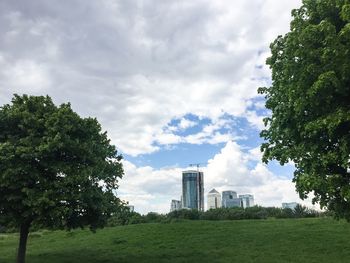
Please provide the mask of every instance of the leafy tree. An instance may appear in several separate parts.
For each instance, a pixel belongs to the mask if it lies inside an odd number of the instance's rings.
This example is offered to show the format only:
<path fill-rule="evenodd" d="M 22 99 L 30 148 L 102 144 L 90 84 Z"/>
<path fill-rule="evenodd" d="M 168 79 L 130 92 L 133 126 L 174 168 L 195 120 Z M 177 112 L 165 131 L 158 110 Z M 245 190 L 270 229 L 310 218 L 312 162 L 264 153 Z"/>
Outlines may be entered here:
<path fill-rule="evenodd" d="M 193 220 L 197 220 L 199 219 L 202 212 L 195 209 L 180 209 L 182 210 L 177 210 L 169 213 L 166 215 L 170 218 L 187 219 Z"/>
<path fill-rule="evenodd" d="M 278 160 L 282 165 L 290 161 L 294 161 L 296 168 L 293 180 L 301 198 L 306 198 L 310 192 L 314 194 L 313 202 L 319 202 L 322 207 L 326 207 L 335 212 L 338 217 L 344 217 L 350 221 L 350 174 L 349 170 L 350 142 L 350 0 L 303 0 L 302 6 L 298 9 L 292 11 L 293 18 L 289 32 L 283 36 L 279 36 L 270 46 L 272 55 L 266 62 L 272 70 L 272 86 L 258 89 L 261 94 L 265 94 L 266 100 L 266 107 L 272 111 L 272 116 L 264 119 L 266 128 L 260 134 L 265 140 L 261 148 L 263 152 L 263 161 L 267 162 L 273 159 Z"/>
<path fill-rule="evenodd" d="M 125 202 L 120 204 L 123 204 L 121 205 L 120 205 L 118 211 L 113 213 L 111 217 L 108 220 L 107 225 L 110 226 L 115 227 L 113 226 L 125 225 L 129 224 L 130 219 L 135 212 L 129 210 L 131 209 L 127 206 L 126 205 L 127 203 Z"/>
<path fill-rule="evenodd" d="M 265 210 L 267 212 L 267 216 L 269 217 L 273 217 L 277 218 L 280 217 L 280 216 L 282 212 L 282 208 L 274 207 L 266 207 Z"/>
<path fill-rule="evenodd" d="M 144 216 L 143 216 L 140 214 L 136 212 L 131 212 L 130 218 L 128 222 L 130 224 L 137 224 L 146 223 L 145 220 Z"/>
<path fill-rule="evenodd" d="M 308 210 L 307 207 L 304 206 L 300 204 L 297 204 L 293 210 L 294 216 L 298 218 L 300 218 L 304 217 L 308 214 Z"/>
<path fill-rule="evenodd" d="M 144 218 L 146 223 L 156 223 L 164 221 L 166 218 L 166 216 L 161 214 L 159 214 L 155 212 L 150 212 L 148 213 L 144 216 Z"/>
<path fill-rule="evenodd" d="M 28 234 L 31 225 L 38 224 L 46 227 L 65 228 L 69 229 L 88 226 L 93 230 L 106 224 L 108 217 L 118 208 L 119 200 L 112 191 L 117 188 L 117 179 L 122 177 L 123 171 L 121 157 L 108 139 L 106 132 L 101 133 L 101 127 L 97 120 L 92 118 L 82 118 L 72 110 L 70 104 L 55 106 L 50 97 L 37 96 L 15 95 L 11 104 L 6 104 L 0 108 L 0 223 L 16 225 L 20 230 L 20 240 L 17 258 L 17 262 L 24 262 Z"/>
<path fill-rule="evenodd" d="M 268 213 L 267 210 L 263 207 L 259 206 L 255 205 L 257 206 L 249 207 L 248 207 L 244 209 L 246 216 L 247 219 L 266 219 L 268 217 Z"/>

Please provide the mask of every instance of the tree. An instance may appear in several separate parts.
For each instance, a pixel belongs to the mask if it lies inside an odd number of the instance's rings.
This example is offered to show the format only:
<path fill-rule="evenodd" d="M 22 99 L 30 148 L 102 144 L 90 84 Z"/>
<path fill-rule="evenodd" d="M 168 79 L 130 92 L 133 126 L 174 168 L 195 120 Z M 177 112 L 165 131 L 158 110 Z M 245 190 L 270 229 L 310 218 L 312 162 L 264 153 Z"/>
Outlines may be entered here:
<path fill-rule="evenodd" d="M 307 207 L 300 204 L 298 204 L 294 207 L 293 212 L 293 213 L 296 218 L 300 218 L 305 217 L 308 213 L 308 209 Z"/>
<path fill-rule="evenodd" d="M 108 139 L 106 132 L 102 133 L 100 125 L 96 119 L 90 118 L 82 118 L 72 110 L 69 103 L 55 106 L 50 97 L 20 95 L 14 95 L 12 103 L 0 107 L 0 222 L 12 224 L 20 228 L 20 239 L 17 260 L 20 263 L 25 261 L 26 244 L 30 226 L 34 224 L 50 227 L 70 229 L 80 227 L 88 226 L 93 230 L 106 224 L 108 218 L 118 207 L 120 203 L 118 198 L 113 194 L 113 190 L 117 188 L 117 180 L 122 177 L 123 171 L 121 157 Z"/>
<path fill-rule="evenodd" d="M 272 70 L 272 87 L 259 88 L 259 92 L 265 95 L 267 108 L 271 110 L 272 115 L 264 120 L 266 128 L 260 134 L 265 140 L 261 147 L 264 163 L 276 158 L 282 165 L 290 161 L 295 162 L 294 182 L 301 198 L 306 198 L 310 193 L 314 194 L 313 202 L 319 202 L 322 207 L 326 207 L 335 212 L 338 217 L 344 217 L 350 221 L 350 175 L 349 171 L 350 141 L 350 0 L 303 0 L 302 6 L 298 9 L 292 11 L 293 18 L 289 32 L 283 36 L 279 36 L 270 46 L 272 54 L 266 61 Z"/>

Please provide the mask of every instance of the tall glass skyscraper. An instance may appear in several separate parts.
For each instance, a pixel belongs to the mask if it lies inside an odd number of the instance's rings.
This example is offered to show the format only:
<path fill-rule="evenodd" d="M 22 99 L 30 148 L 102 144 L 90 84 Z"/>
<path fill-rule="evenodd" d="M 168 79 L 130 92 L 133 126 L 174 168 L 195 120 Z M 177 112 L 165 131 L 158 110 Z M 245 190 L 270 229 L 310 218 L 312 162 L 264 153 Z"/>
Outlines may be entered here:
<path fill-rule="evenodd" d="M 204 209 L 204 191 L 203 172 L 192 170 L 188 170 L 190 171 L 183 171 L 182 174 L 182 207 L 185 208 L 194 209 L 198 209 L 199 211 L 203 211 Z"/>

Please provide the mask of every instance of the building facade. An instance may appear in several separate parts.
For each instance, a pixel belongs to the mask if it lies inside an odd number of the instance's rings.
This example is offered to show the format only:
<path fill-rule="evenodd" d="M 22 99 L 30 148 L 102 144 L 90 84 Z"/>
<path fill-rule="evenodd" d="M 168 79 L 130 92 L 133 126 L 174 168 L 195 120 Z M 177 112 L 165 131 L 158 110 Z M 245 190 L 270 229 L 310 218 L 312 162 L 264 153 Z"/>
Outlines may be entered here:
<path fill-rule="evenodd" d="M 134 212 L 134 206 L 132 205 L 127 205 L 126 208 L 127 206 L 130 212 Z"/>
<path fill-rule="evenodd" d="M 290 202 L 286 203 L 282 203 L 282 207 L 283 209 L 288 208 L 294 210 L 298 203 L 294 202 Z"/>
<path fill-rule="evenodd" d="M 183 171 L 182 174 L 182 208 L 192 209 L 196 209 L 200 211 L 204 211 L 204 189 L 203 172 L 193 170 L 189 170 L 187 171 Z"/>
<path fill-rule="evenodd" d="M 214 189 L 213 189 L 208 193 L 207 200 L 208 210 L 210 209 L 214 209 L 222 207 L 221 206 L 221 196 L 219 192 Z"/>
<path fill-rule="evenodd" d="M 223 191 L 222 194 L 222 207 L 228 208 L 233 207 L 241 207 L 241 199 L 239 198 L 237 198 L 237 193 L 234 191 L 230 191 L 230 190 L 228 191 Z"/>
<path fill-rule="evenodd" d="M 254 206 L 254 196 L 250 194 L 242 194 L 244 195 L 239 195 L 239 197 L 241 200 L 242 207 L 245 208 Z"/>
<path fill-rule="evenodd" d="M 170 212 L 178 210 L 181 210 L 182 208 L 182 206 L 181 201 L 177 200 L 173 200 L 172 199 L 171 204 Z"/>

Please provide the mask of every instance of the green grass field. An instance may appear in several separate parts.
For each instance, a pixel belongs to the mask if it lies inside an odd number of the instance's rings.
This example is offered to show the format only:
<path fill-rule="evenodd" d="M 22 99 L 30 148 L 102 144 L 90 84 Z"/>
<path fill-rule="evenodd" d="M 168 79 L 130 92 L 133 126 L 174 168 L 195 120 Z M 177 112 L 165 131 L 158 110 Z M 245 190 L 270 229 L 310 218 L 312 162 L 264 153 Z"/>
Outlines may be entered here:
<path fill-rule="evenodd" d="M 350 262 L 350 224 L 343 221 L 337 221 L 330 219 L 272 219 L 270 220 L 212 221 L 188 221 L 165 224 L 143 224 L 106 228 L 93 233 L 88 230 L 78 230 L 70 232 L 60 231 L 45 231 L 32 233 L 28 241 L 27 262 L 34 263 L 79 262 L 83 263 L 112 262 L 250 262 Z M 18 234 L 0 234 L 0 262 L 14 262 L 18 239 Z"/>

